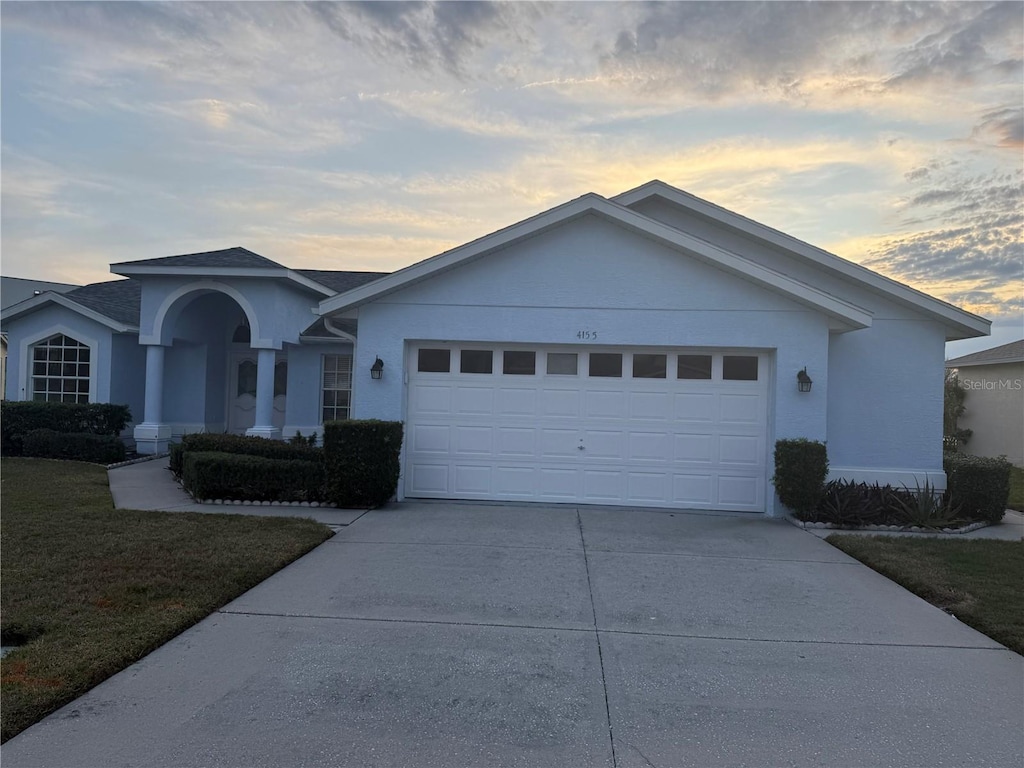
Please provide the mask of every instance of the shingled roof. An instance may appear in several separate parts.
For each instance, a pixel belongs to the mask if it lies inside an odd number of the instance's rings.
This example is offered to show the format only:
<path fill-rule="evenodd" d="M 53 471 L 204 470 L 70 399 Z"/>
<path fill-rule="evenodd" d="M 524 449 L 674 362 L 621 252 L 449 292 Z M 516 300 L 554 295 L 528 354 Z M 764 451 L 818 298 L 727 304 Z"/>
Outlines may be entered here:
<path fill-rule="evenodd" d="M 294 271 L 338 293 L 342 293 L 351 289 L 385 276 L 390 273 L 375 272 L 343 271 L 299 269 Z"/>
<path fill-rule="evenodd" d="M 137 326 L 139 322 L 141 301 L 141 285 L 132 280 L 117 280 L 86 285 L 66 293 L 65 296 L 76 303 L 123 324 Z"/>
<path fill-rule="evenodd" d="M 972 366 L 1016 362 L 1024 362 L 1024 339 L 1020 340 L 946 361 L 946 368 L 968 367 Z"/>
<path fill-rule="evenodd" d="M 185 267 L 240 268 L 270 268 L 285 269 L 284 266 L 265 257 L 241 247 L 233 247 L 226 249 L 197 253 L 147 259 L 113 264 L 111 268 L 124 266 Z"/>

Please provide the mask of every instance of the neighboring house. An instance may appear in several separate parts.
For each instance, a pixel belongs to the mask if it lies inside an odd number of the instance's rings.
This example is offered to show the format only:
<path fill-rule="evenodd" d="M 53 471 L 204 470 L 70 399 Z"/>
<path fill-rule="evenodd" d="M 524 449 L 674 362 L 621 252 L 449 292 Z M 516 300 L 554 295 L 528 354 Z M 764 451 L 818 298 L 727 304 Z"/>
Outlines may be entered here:
<path fill-rule="evenodd" d="M 946 369 L 955 369 L 966 394 L 964 401 L 965 412 L 958 421 L 958 427 L 971 429 L 973 433 L 963 450 L 973 455 L 994 457 L 1004 455 L 1016 466 L 1024 468 L 1024 339 L 946 361 Z"/>
<path fill-rule="evenodd" d="M 141 453 L 155 453 L 186 431 L 228 431 L 275 437 L 319 430 L 323 420 L 352 417 L 402 420 L 406 433 L 399 497 L 532 501 L 773 512 L 773 445 L 777 438 L 827 439 L 832 475 L 874 482 L 945 487 L 941 461 L 944 342 L 987 335 L 988 321 L 655 180 L 609 200 L 593 193 L 391 274 L 290 269 L 241 248 L 111 265 L 125 280 L 31 298 L 2 314 L 13 347 L 8 397 L 128 402 L 138 421 L 133 430 Z M 814 384 L 797 386 L 800 372 Z"/>
<path fill-rule="evenodd" d="M 64 293 L 79 287 L 78 285 L 3 276 L 0 279 L 0 311 L 33 296 L 48 291 L 53 291 Z M 6 364 L 8 343 L 6 333 L 0 333 L 0 398 L 6 398 Z"/>

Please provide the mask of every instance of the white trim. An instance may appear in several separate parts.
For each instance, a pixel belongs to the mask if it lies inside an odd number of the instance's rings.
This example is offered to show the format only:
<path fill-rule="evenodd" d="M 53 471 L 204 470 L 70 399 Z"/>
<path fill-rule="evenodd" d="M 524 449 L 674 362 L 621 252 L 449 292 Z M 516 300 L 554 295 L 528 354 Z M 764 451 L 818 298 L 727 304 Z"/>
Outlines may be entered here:
<path fill-rule="evenodd" d="M 926 483 L 935 491 L 945 491 L 947 483 L 946 473 L 942 470 L 891 468 L 886 469 L 853 467 L 830 467 L 828 476 L 828 480 L 844 480 L 870 484 L 889 485 L 895 488 L 903 488 L 913 491 L 919 488 L 923 489 Z"/>
<path fill-rule="evenodd" d="M 263 268 L 243 267 L 162 266 L 152 265 L 134 265 L 130 262 L 110 265 L 110 269 L 112 273 L 130 277 L 134 275 L 175 275 L 217 277 L 284 278 L 325 296 L 334 295 L 335 291 L 287 267 L 267 267 Z"/>
<path fill-rule="evenodd" d="M 249 300 L 233 286 L 215 280 L 201 280 L 179 287 L 166 296 L 154 316 L 152 333 L 147 335 L 140 334 L 140 345 L 166 345 L 163 340 L 164 331 L 163 327 L 167 314 L 172 306 L 181 298 L 190 293 L 201 291 L 211 291 L 223 293 L 236 301 L 244 312 L 249 322 L 250 330 L 250 348 L 280 349 L 282 344 L 276 344 L 270 339 L 259 338 L 259 324 L 256 311 Z"/>
<path fill-rule="evenodd" d="M 29 384 L 31 377 L 31 365 L 32 361 L 29 353 L 32 347 L 38 343 L 55 335 L 62 334 L 86 345 L 90 350 L 90 366 L 88 402 L 93 403 L 98 402 L 98 367 L 99 357 L 98 352 L 99 340 L 83 335 L 78 329 L 74 330 L 63 324 L 57 324 L 22 339 L 20 343 L 19 354 L 22 369 L 20 375 L 19 388 L 20 400 L 32 400 Z"/>
<path fill-rule="evenodd" d="M 368 284 L 324 300 L 318 306 L 321 315 L 348 309 L 373 300 L 509 245 L 586 214 L 596 214 L 630 228 L 642 234 L 684 251 L 714 266 L 768 288 L 844 322 L 852 329 L 869 327 L 873 320 L 870 312 L 787 276 L 769 269 L 705 241 L 649 218 L 591 192 L 577 199 L 465 245 L 418 263 Z"/>
<path fill-rule="evenodd" d="M 109 317 L 82 305 L 60 293 L 49 291 L 29 298 L 6 308 L 0 316 L 3 322 L 8 322 L 35 311 L 44 305 L 52 303 L 63 307 L 120 333 L 137 331 L 139 327 L 118 322 Z"/>
<path fill-rule="evenodd" d="M 1003 365 L 1024 363 L 1024 357 L 1020 356 L 1000 358 L 973 362 L 958 362 L 955 360 L 946 361 L 945 366 L 948 369 L 956 369 L 994 365 Z"/>
<path fill-rule="evenodd" d="M 951 330 L 961 335 L 947 337 L 947 341 L 990 335 L 991 321 L 957 307 L 869 269 L 729 210 L 716 205 L 658 180 L 653 180 L 641 186 L 612 197 L 613 202 L 626 206 L 631 206 L 643 200 L 656 196 L 687 210 L 704 216 L 744 234 L 767 242 L 846 278 L 852 279 L 909 307 L 933 315 Z"/>
<path fill-rule="evenodd" d="M 335 336 L 347 341 L 355 345 L 356 341 L 356 337 L 334 326 L 331 318 L 325 315 L 323 319 L 325 327 L 329 332 Z"/>

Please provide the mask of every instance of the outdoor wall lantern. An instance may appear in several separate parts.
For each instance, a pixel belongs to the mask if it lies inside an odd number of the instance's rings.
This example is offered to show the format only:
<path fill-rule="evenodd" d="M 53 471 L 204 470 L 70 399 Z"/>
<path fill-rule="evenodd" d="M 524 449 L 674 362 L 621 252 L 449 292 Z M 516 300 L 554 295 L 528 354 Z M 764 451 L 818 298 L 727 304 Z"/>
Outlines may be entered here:
<path fill-rule="evenodd" d="M 811 391 L 813 381 L 806 372 L 806 366 L 802 370 L 797 373 L 798 389 L 801 392 L 807 392 Z"/>
<path fill-rule="evenodd" d="M 375 380 L 379 380 L 382 379 L 384 364 L 384 362 L 377 356 L 370 370 L 371 378 Z"/>

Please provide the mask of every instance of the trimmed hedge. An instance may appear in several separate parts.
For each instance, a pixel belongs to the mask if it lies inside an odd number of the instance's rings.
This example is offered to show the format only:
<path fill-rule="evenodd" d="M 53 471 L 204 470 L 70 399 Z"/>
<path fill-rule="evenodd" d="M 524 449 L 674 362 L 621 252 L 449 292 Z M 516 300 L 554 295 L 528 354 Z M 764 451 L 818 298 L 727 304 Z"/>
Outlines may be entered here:
<path fill-rule="evenodd" d="M 991 458 L 946 452 L 943 457 L 943 468 L 947 476 L 947 492 L 953 504 L 959 507 L 960 515 L 968 519 L 998 523 L 1002 518 L 1008 503 L 1011 465 L 1005 458 Z"/>
<path fill-rule="evenodd" d="M 182 474 L 183 469 L 184 447 L 182 443 L 173 443 L 169 445 L 169 469 L 175 477 L 180 479 Z"/>
<path fill-rule="evenodd" d="M 82 404 L 32 401 L 3 401 L 0 405 L 0 453 L 11 456 L 22 455 L 24 437 L 33 430 L 46 429 L 61 433 L 85 433 L 99 435 L 118 436 L 132 419 L 128 405 L 97 403 Z"/>
<path fill-rule="evenodd" d="M 250 455 L 218 452 L 185 451 L 182 464 L 182 484 L 197 499 L 229 499 L 271 501 L 319 501 L 323 499 L 324 474 L 323 465 L 319 462 L 297 459 L 273 459 Z"/>
<path fill-rule="evenodd" d="M 400 454 L 403 437 L 403 426 L 401 422 L 373 420 L 326 421 L 323 435 L 326 496 L 328 500 L 340 507 L 363 508 L 380 506 L 392 498 L 397 491 L 400 468 Z"/>
<path fill-rule="evenodd" d="M 294 444 L 260 437 L 213 433 L 195 433 L 183 436 L 181 444 L 185 453 L 196 452 L 215 452 L 256 456 L 269 459 L 314 461 L 318 462 L 322 460 L 322 450 L 305 444 Z"/>
<path fill-rule="evenodd" d="M 774 451 L 775 473 L 772 479 L 781 502 L 795 513 L 802 514 L 809 514 L 817 507 L 823 496 L 825 482 L 828 472 L 828 461 L 826 447 L 824 443 L 803 438 L 777 440 Z"/>
<path fill-rule="evenodd" d="M 57 432 L 51 429 L 35 429 L 23 436 L 22 447 L 24 456 L 81 461 L 102 464 L 111 464 L 125 460 L 126 454 L 125 444 L 117 436 L 86 433 Z"/>

